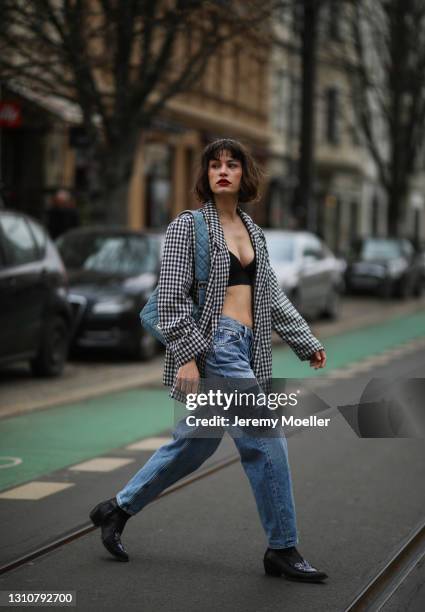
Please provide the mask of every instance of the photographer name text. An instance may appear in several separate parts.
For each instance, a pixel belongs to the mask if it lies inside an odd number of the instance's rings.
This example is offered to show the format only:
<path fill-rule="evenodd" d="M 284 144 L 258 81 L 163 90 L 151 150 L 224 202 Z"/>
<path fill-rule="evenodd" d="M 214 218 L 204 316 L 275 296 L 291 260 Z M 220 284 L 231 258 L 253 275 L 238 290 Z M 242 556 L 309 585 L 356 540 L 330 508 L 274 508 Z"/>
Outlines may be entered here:
<path fill-rule="evenodd" d="M 232 420 L 227 417 L 216 415 L 209 418 L 201 418 L 194 415 L 190 415 L 186 417 L 186 424 L 191 427 L 226 427 L 230 426 L 247 427 L 264 427 L 275 428 L 279 426 L 300 427 L 325 427 L 329 426 L 331 418 L 323 418 L 316 415 L 312 415 L 308 417 L 300 418 L 292 416 L 282 416 L 279 418 L 242 418 L 236 415 Z"/>

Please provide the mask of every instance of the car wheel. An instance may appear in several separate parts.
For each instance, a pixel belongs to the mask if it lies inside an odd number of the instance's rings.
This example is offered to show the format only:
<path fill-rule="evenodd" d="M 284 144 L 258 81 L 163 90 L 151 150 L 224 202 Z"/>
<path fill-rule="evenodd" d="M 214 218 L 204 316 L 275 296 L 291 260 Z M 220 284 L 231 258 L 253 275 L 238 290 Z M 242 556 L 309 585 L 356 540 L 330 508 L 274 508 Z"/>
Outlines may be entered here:
<path fill-rule="evenodd" d="M 347 279 L 345 281 L 345 293 L 346 295 L 350 295 L 354 294 L 354 289 L 351 284 L 347 277 Z"/>
<path fill-rule="evenodd" d="M 379 289 L 379 296 L 384 299 L 389 299 L 392 297 L 393 291 L 393 285 L 391 281 L 388 280 L 384 281 L 384 282 Z"/>
<path fill-rule="evenodd" d="M 397 293 L 399 298 L 403 300 L 404 300 L 410 297 L 413 293 L 413 288 L 411 279 L 407 278 L 403 278 L 400 282 Z"/>
<path fill-rule="evenodd" d="M 68 329 L 66 322 L 61 316 L 53 316 L 47 323 L 38 353 L 34 359 L 32 359 L 30 363 L 33 374 L 40 376 L 59 376 L 63 371 L 67 356 L 69 336 Z"/>
<path fill-rule="evenodd" d="M 419 278 L 415 288 L 414 293 L 415 297 L 420 297 L 423 295 L 424 291 L 424 287 L 425 281 L 424 282 L 422 278 Z"/>
<path fill-rule="evenodd" d="M 321 314 L 326 318 L 334 320 L 339 318 L 340 314 L 341 300 L 340 292 L 333 288 L 332 288 L 328 295 L 325 308 Z"/>
<path fill-rule="evenodd" d="M 138 343 L 131 352 L 133 358 L 137 360 L 146 361 L 154 357 L 157 352 L 158 347 L 158 343 L 155 337 L 149 333 L 143 330 L 140 330 L 138 338 Z"/>

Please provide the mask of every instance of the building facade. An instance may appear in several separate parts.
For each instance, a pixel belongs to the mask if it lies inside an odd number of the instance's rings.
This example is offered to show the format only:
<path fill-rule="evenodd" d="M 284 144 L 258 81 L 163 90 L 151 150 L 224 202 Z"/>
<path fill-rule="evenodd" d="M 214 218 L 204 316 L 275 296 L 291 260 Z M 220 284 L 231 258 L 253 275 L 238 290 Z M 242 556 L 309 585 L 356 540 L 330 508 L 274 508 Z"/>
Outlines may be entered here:
<path fill-rule="evenodd" d="M 127 202 L 119 203 L 125 211 L 122 221 L 132 228 L 164 228 L 180 210 L 197 205 L 191 192 L 195 179 L 197 161 L 204 146 L 214 138 L 229 137 L 241 140 L 264 167 L 267 163 L 270 135 L 268 104 L 269 41 L 257 30 L 240 38 L 236 35 L 228 38 L 218 51 L 212 54 L 200 79 L 187 91 L 170 98 L 148 129 L 139 132 Z M 21 155 L 27 169 L 38 167 L 38 179 L 27 183 L 31 197 L 18 197 L 11 204 L 42 219 L 54 191 L 61 188 L 70 189 L 80 207 L 86 203 L 88 210 L 82 221 L 97 222 L 106 217 L 101 209 L 102 203 L 89 198 L 96 192 L 96 176 L 99 172 L 90 156 L 90 146 L 85 137 L 79 110 L 66 103 L 61 106 L 54 97 L 36 95 L 28 86 L 17 91 L 3 92 L 2 96 L 12 100 L 18 99 L 24 107 L 25 125 L 11 131 L 3 130 L 2 165 L 5 182 L 10 193 L 15 193 L 24 174 L 24 168 L 13 163 L 13 151 L 20 141 L 28 141 L 28 134 L 23 130 L 38 122 L 43 122 L 43 132 L 37 140 L 39 151 L 27 159 L 23 149 Z M 111 75 L 103 69 L 96 74 L 98 88 L 106 92 L 111 85 Z M 181 51 L 178 39 L 172 60 L 178 63 Z M 260 220 L 262 213 L 261 205 L 255 213 Z M 27 107 L 33 108 L 35 113 L 29 113 Z"/>
<path fill-rule="evenodd" d="M 269 50 L 268 45 L 248 46 L 235 39 L 225 45 L 220 52 L 212 56 L 201 79 L 195 88 L 170 100 L 152 128 L 141 136 L 130 189 L 128 207 L 128 218 L 130 227 L 160 227 L 166 225 L 181 210 L 198 206 L 192 192 L 198 162 L 203 149 L 212 139 L 228 137 L 237 139 L 243 142 L 262 166 L 266 167 L 269 153 L 270 131 L 268 107 Z M 264 218 L 264 209 L 260 204 L 253 214 L 260 220 Z"/>
<path fill-rule="evenodd" d="M 387 201 L 386 194 L 380 183 L 377 170 L 357 124 L 351 82 L 351 72 L 355 67 L 354 51 L 350 46 L 349 18 L 346 11 L 350 11 L 350 5 L 330 0 L 321 7 L 318 31 L 315 97 L 314 102 L 315 143 L 314 148 L 315 170 L 311 207 L 312 227 L 336 252 L 345 252 L 350 242 L 357 237 L 372 235 L 387 236 Z M 270 107 L 272 130 L 271 150 L 269 170 L 271 188 L 268 201 L 270 226 L 293 228 L 296 224 L 292 211 L 294 192 L 297 183 L 297 167 L 299 156 L 302 92 L 301 40 L 300 36 L 302 3 L 297 3 L 291 8 L 285 7 L 274 23 L 274 42 L 271 54 Z M 423 181 L 420 173 L 412 183 L 403 234 L 410 238 L 425 239 L 425 221 L 422 206 Z"/>

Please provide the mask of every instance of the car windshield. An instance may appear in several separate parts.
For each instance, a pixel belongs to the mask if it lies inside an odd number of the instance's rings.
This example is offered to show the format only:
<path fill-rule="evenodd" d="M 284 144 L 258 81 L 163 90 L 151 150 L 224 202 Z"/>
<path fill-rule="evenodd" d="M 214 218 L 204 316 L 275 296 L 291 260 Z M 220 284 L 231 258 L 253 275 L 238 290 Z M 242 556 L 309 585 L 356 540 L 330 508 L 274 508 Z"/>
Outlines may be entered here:
<path fill-rule="evenodd" d="M 367 240 L 360 244 L 355 249 L 355 254 L 361 258 L 362 260 L 369 261 L 377 259 L 390 259 L 399 257 L 401 251 L 399 242 L 395 240 L 378 240 L 370 239 L 372 240 Z"/>
<path fill-rule="evenodd" d="M 280 234 L 265 234 L 269 253 L 271 260 L 277 263 L 284 262 L 290 262 L 294 261 L 295 255 L 295 242 L 293 238 L 289 237 L 284 237 Z"/>
<path fill-rule="evenodd" d="M 66 267 L 70 269 L 80 269 L 94 271 L 107 274 L 115 274 L 125 276 L 137 275 L 146 272 L 154 272 L 157 263 L 153 241 L 149 238 L 130 235 L 107 235 L 87 233 L 73 233 L 58 239 L 57 245 Z"/>

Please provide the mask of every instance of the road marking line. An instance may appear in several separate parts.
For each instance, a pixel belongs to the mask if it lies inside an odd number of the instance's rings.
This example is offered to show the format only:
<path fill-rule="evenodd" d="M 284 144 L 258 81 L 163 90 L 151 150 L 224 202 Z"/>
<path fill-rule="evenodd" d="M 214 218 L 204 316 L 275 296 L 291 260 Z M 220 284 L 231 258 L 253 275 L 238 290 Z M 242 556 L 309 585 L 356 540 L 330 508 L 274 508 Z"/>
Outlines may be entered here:
<path fill-rule="evenodd" d="M 69 469 L 73 471 L 94 472 L 109 472 L 134 462 L 134 459 L 123 458 L 109 457 L 99 457 L 71 466 Z"/>
<path fill-rule="evenodd" d="M 393 355 L 389 352 L 387 353 L 379 354 L 370 358 L 368 361 L 370 361 L 370 363 L 378 364 L 385 363 L 393 359 Z"/>
<path fill-rule="evenodd" d="M 68 488 L 74 486 L 74 483 L 53 482 L 37 481 L 33 481 L 10 490 L 0 493 L 0 499 L 38 500 L 63 490 Z"/>
<path fill-rule="evenodd" d="M 366 361 L 362 361 L 358 363 L 355 364 L 349 368 L 349 372 L 355 374 L 368 371 L 373 366 L 374 362 L 372 360 L 368 360 Z"/>
<path fill-rule="evenodd" d="M 331 382 L 327 377 L 323 376 L 321 378 L 315 379 L 315 380 L 308 383 L 308 391 L 313 390 L 316 388 L 318 388 L 326 386 Z"/>
<path fill-rule="evenodd" d="M 404 346 L 403 346 L 396 349 L 390 349 L 389 354 L 390 354 L 392 358 L 403 355 L 404 354 L 410 350 L 413 350 L 417 347 L 411 347 L 408 345 Z"/>
<path fill-rule="evenodd" d="M 0 469 L 6 469 L 12 467 L 14 467 L 22 463 L 22 459 L 19 457 L 5 456 L 1 456 L 0 459 Z M 1 462 L 5 461 L 5 463 Z"/>
<path fill-rule="evenodd" d="M 346 370 L 342 369 L 340 370 L 336 370 L 331 372 L 324 377 L 324 378 L 328 379 L 332 379 L 347 378 L 351 377 L 352 373 L 350 370 Z"/>
<path fill-rule="evenodd" d="M 355 362 L 344 368 L 339 368 L 323 375 L 312 383 L 313 387 L 316 386 L 317 388 L 325 386 L 336 379 L 346 379 L 351 378 L 360 373 L 365 372 L 375 366 L 383 365 L 392 360 L 409 352 L 414 352 L 425 345 L 425 338 L 420 338 L 414 339 L 395 347 L 387 349 L 385 352 L 370 356 L 359 361 Z"/>
<path fill-rule="evenodd" d="M 168 443 L 168 442 L 172 441 L 172 438 L 160 437 L 150 437 L 152 438 L 147 438 L 135 443 L 133 443 L 125 447 L 127 451 L 128 450 L 155 450 L 164 444 Z"/>

